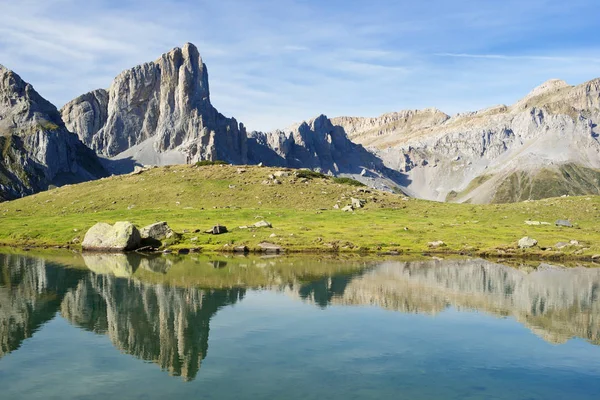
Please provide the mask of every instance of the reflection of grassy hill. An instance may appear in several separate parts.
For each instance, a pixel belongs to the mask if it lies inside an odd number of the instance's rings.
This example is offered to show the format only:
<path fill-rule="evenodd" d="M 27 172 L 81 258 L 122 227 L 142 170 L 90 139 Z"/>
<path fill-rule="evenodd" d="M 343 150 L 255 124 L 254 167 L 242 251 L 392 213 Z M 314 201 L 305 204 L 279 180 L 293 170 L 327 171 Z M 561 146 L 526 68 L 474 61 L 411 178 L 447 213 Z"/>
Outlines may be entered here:
<path fill-rule="evenodd" d="M 17 200 L 0 204 L 0 243 L 24 245 L 64 245 L 76 239 L 80 241 L 88 228 L 98 221 L 113 222 L 120 220 L 129 220 L 140 226 L 165 219 L 177 232 L 185 232 L 179 247 L 201 247 L 206 250 L 226 250 L 243 243 L 253 249 L 262 241 L 274 242 L 289 250 L 343 251 L 386 250 L 423 251 L 428 249 L 428 242 L 442 240 L 447 244 L 446 251 L 495 252 L 495 248 L 514 249 L 517 240 L 526 235 L 536 238 L 543 247 L 552 246 L 559 241 L 579 240 L 584 247 L 566 247 L 562 253 L 600 254 L 600 233 L 596 221 L 599 216 L 600 197 L 552 198 L 536 202 L 488 205 L 452 204 L 408 199 L 398 195 L 376 191 L 366 192 L 364 188 L 336 182 L 331 178 L 312 177 L 302 178 L 289 171 L 287 176 L 274 177 L 281 183 L 277 185 L 271 175 L 284 170 L 273 168 L 217 166 L 176 166 L 152 169 L 136 175 L 118 176 L 52 190 Z M 552 226 L 530 226 L 523 224 L 526 219 L 553 222 L 557 219 L 569 219 L 577 224 L 575 229 L 562 229 Z M 352 196 L 366 201 L 366 206 L 353 212 L 342 212 L 341 208 L 351 203 Z M 216 236 L 200 233 L 218 223 L 227 226 L 231 232 Z M 273 228 L 239 229 L 240 226 L 249 226 L 263 218 L 273 224 Z M 546 255 L 555 253 L 537 251 Z"/>

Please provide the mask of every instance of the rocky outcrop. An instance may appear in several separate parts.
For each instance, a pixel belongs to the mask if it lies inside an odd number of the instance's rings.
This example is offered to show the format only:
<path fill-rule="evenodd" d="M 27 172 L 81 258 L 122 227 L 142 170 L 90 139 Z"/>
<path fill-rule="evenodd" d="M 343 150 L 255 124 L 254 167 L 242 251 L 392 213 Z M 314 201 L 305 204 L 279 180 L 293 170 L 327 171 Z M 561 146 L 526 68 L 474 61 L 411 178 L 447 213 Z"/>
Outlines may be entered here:
<path fill-rule="evenodd" d="M 57 109 L 37 93 L 31 85 L 25 82 L 16 74 L 0 65 L 0 201 L 12 199 L 47 189 L 51 185 L 58 186 L 69 183 L 75 183 L 99 178 L 108 175 L 95 154 L 80 142 L 77 136 L 67 130 Z"/>
<path fill-rule="evenodd" d="M 69 130 L 77 133 L 81 141 L 89 147 L 94 148 L 94 136 L 103 128 L 107 121 L 108 117 L 108 111 L 109 93 L 104 89 L 98 89 L 76 98 L 65 105 L 61 110 L 62 119 Z"/>
<path fill-rule="evenodd" d="M 141 236 L 139 231 L 132 223 L 121 221 L 112 225 L 100 222 L 91 227 L 87 232 L 82 243 L 83 250 L 90 251 L 98 251 L 117 252 L 134 250 L 140 247 L 141 243 Z"/>
<path fill-rule="evenodd" d="M 190 163 L 201 160 L 221 160 L 233 163 L 245 163 L 247 159 L 246 129 L 234 119 L 223 116 L 211 105 L 207 69 L 194 45 L 187 43 L 181 48 L 176 48 L 161 56 L 158 60 L 134 67 L 119 74 L 109 87 L 107 104 L 100 90 L 79 97 L 62 108 L 62 115 L 68 127 L 74 131 L 99 154 L 118 159 L 132 159 L 141 164 L 156 165 Z"/>

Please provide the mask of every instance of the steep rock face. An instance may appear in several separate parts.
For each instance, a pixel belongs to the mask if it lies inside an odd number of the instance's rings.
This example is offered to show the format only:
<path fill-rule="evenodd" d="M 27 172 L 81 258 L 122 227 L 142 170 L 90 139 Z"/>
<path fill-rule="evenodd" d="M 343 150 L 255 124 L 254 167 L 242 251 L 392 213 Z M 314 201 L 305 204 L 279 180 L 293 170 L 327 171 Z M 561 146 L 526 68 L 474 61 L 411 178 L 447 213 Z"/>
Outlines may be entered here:
<path fill-rule="evenodd" d="M 476 202 L 512 201 L 566 194 L 600 194 L 595 178 L 573 183 L 562 174 L 567 164 L 585 171 L 584 175 L 592 177 L 600 176 L 600 145 L 597 125 L 600 120 L 600 78 L 574 87 L 557 80 L 552 80 L 535 89 L 526 97 L 511 107 L 498 106 L 475 112 L 458 114 L 450 118 L 426 118 L 426 124 L 403 125 L 379 134 L 381 129 L 367 124 L 367 128 L 356 129 L 360 124 L 338 120 L 339 125 L 352 132 L 356 140 L 363 143 L 389 167 L 407 174 L 409 184 L 404 190 L 414 196 L 428 199 Z M 535 186 L 525 190 L 510 187 L 508 191 L 517 191 L 523 195 L 509 196 L 497 192 L 498 188 L 516 182 L 514 173 L 525 176 Z M 554 176 L 557 178 L 538 180 L 541 172 L 546 176 Z"/>
<path fill-rule="evenodd" d="M 93 146 L 93 138 L 97 133 L 105 124 L 108 118 L 108 104 L 109 96 L 107 91 L 103 89 L 98 89 L 76 98 L 65 105 L 60 111 L 64 122 L 67 128 L 72 132 L 76 132 L 82 142 L 92 149 Z"/>
<path fill-rule="evenodd" d="M 246 129 L 233 118 L 226 118 L 211 105 L 207 69 L 194 45 L 187 43 L 181 48 L 176 48 L 154 61 L 126 70 L 115 78 L 108 92 L 108 101 L 104 117 L 104 101 L 98 101 L 93 93 L 82 96 L 68 104 L 62 109 L 63 117 L 68 125 L 72 129 L 98 153 L 119 159 L 130 158 L 143 164 L 159 164 L 188 163 L 200 160 L 222 160 L 234 163 L 245 163 L 247 159 Z M 103 122 L 99 130 L 97 122 Z"/>
<path fill-rule="evenodd" d="M 386 167 L 381 160 L 361 146 L 356 144 L 349 140 L 344 130 L 334 124 L 326 116 L 322 115 L 314 119 L 297 124 L 283 130 L 278 130 L 266 133 L 260 132 L 251 132 L 249 140 L 249 161 L 253 163 L 262 162 L 267 165 L 284 166 L 295 168 L 308 168 L 328 174 L 352 176 L 362 181 L 371 179 L 370 185 L 386 189 L 406 183 L 403 175 Z"/>
<path fill-rule="evenodd" d="M 49 185 L 57 185 L 80 182 L 106 176 L 106 172 L 93 152 L 80 142 L 77 136 L 67 130 L 57 109 L 37 93 L 30 84 L 26 83 L 16 74 L 0 65 L 0 200 L 8 200 L 47 189 Z"/>

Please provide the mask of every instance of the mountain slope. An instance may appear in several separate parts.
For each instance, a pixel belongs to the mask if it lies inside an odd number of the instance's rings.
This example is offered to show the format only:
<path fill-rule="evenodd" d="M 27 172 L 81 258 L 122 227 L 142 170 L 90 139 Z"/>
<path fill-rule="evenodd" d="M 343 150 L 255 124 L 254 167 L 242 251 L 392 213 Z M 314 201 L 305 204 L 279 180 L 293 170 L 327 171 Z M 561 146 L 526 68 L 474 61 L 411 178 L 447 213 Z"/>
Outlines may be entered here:
<path fill-rule="evenodd" d="M 404 191 L 416 197 L 442 201 L 448 198 L 464 202 L 518 201 L 567 194 L 599 194 L 598 184 L 584 184 L 585 191 L 571 189 L 575 184 L 562 171 L 565 165 L 572 165 L 591 176 L 600 176 L 600 145 L 597 125 L 600 120 L 600 78 L 577 86 L 570 86 L 562 81 L 551 80 L 538 87 L 523 99 L 512 106 L 499 106 L 446 118 L 436 110 L 409 111 L 394 114 L 395 118 L 390 123 L 390 114 L 374 119 L 356 118 L 334 118 L 332 122 L 350 134 L 353 140 L 364 145 L 383 160 L 387 167 L 405 173 L 410 181 Z M 496 193 L 499 187 L 505 187 L 515 181 L 514 174 L 524 174 L 533 183 L 544 181 L 543 185 L 530 188 L 529 195 L 507 196 Z M 544 171 L 549 171 L 542 180 L 534 178 Z M 478 184 L 482 176 L 489 177 L 483 185 Z M 558 190 L 545 191 L 544 185 Z"/>
<path fill-rule="evenodd" d="M 161 56 L 158 60 L 134 67 L 121 73 L 114 79 L 106 96 L 102 96 L 102 90 L 94 91 L 74 99 L 62 108 L 62 117 L 68 127 L 77 133 L 82 140 L 98 153 L 116 159 L 131 159 L 143 164 L 163 164 L 186 163 L 202 160 L 223 160 L 234 163 L 245 163 L 247 157 L 245 128 L 234 119 L 224 117 L 211 105 L 207 69 L 194 45 L 187 43 L 181 48 L 176 48 Z"/>
<path fill-rule="evenodd" d="M 78 140 L 77 136 L 67 130 L 57 109 L 37 93 L 31 85 L 25 82 L 15 73 L 0 65 L 0 201 L 12 199 L 47 189 L 49 185 L 60 185 L 68 183 L 75 183 L 99 178 L 108 175 L 95 154 Z"/>

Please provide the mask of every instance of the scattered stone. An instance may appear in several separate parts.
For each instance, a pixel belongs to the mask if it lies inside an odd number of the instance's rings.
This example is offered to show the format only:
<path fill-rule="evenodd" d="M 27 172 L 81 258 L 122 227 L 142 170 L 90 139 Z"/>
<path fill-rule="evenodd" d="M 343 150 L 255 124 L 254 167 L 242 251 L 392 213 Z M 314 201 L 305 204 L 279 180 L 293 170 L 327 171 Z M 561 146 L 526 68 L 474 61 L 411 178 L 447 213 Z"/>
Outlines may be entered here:
<path fill-rule="evenodd" d="M 239 229 L 248 229 L 248 226 L 244 226 L 246 225 L 242 226 L 239 226 Z"/>
<path fill-rule="evenodd" d="M 435 242 L 430 242 L 429 241 L 428 246 L 432 248 L 444 247 L 447 245 L 442 241 L 433 241 Z"/>
<path fill-rule="evenodd" d="M 198 241 L 198 237 L 194 237 L 190 239 L 191 242 L 195 242 Z"/>
<path fill-rule="evenodd" d="M 282 182 L 277 179 L 274 179 L 273 182 L 273 184 L 280 185 Z"/>
<path fill-rule="evenodd" d="M 209 230 L 205 231 L 205 233 L 216 235 L 221 234 L 228 232 L 227 228 L 224 226 L 219 225 L 215 225 Z"/>
<path fill-rule="evenodd" d="M 352 207 L 356 209 L 361 208 L 363 207 L 366 202 L 364 200 L 355 198 L 351 198 Z"/>
<path fill-rule="evenodd" d="M 600 259 L 600 254 L 594 254 L 596 255 L 592 255 L 591 259 L 593 260 L 597 260 Z"/>
<path fill-rule="evenodd" d="M 340 209 L 339 204 L 336 203 L 333 207 L 335 209 L 339 209 L 339 207 Z"/>
<path fill-rule="evenodd" d="M 254 227 L 261 228 L 263 227 L 268 228 L 272 228 L 272 224 L 264 220 L 261 220 L 253 225 Z"/>
<path fill-rule="evenodd" d="M 270 180 L 274 180 L 275 178 L 276 177 L 272 174 L 269 174 L 268 177 Z"/>
<path fill-rule="evenodd" d="M 137 228 L 130 222 L 120 221 L 112 225 L 105 223 L 97 223 L 88 230 L 84 238 L 82 245 L 83 250 L 94 251 L 130 251 L 139 248 L 141 243 L 141 235 Z"/>
<path fill-rule="evenodd" d="M 344 207 L 343 206 L 342 211 L 347 212 L 352 212 L 354 210 L 352 206 L 350 205 L 348 205 Z"/>
<path fill-rule="evenodd" d="M 273 233 L 269 236 L 272 238 L 274 238 L 278 236 L 274 233 Z"/>
<path fill-rule="evenodd" d="M 287 177 L 289 176 L 289 172 L 285 171 L 276 171 L 274 174 L 275 177 Z"/>
<path fill-rule="evenodd" d="M 571 240 L 570 243 L 570 245 L 574 246 L 578 246 L 580 245 L 579 241 L 575 240 Z"/>
<path fill-rule="evenodd" d="M 229 189 L 234 189 L 237 187 L 234 185 L 230 184 L 229 187 Z"/>
<path fill-rule="evenodd" d="M 266 253 L 279 253 L 283 251 L 282 247 L 278 245 L 267 242 L 262 242 L 258 245 L 262 251 Z"/>
<path fill-rule="evenodd" d="M 263 185 L 269 185 L 271 182 L 268 180 L 264 180 L 260 183 Z"/>
<path fill-rule="evenodd" d="M 523 249 L 527 248 L 531 248 L 537 245 L 538 243 L 538 241 L 532 238 L 528 237 L 522 237 L 518 242 L 518 244 L 519 248 Z"/>
<path fill-rule="evenodd" d="M 557 249 L 562 249 L 570 245 L 568 244 L 570 243 L 563 242 L 559 242 L 557 243 L 556 243 L 554 247 Z"/>
<path fill-rule="evenodd" d="M 572 223 L 570 221 L 566 220 L 557 220 L 555 223 L 556 226 L 567 227 L 573 227 Z"/>
<path fill-rule="evenodd" d="M 247 171 L 245 168 L 237 168 L 237 173 L 240 174 L 241 174 Z"/>
<path fill-rule="evenodd" d="M 130 210 L 134 208 L 136 206 L 133 204 L 128 206 L 128 210 Z"/>
<path fill-rule="evenodd" d="M 249 251 L 248 247 L 244 245 L 242 246 L 237 246 L 233 248 L 233 251 L 236 253 L 248 253 Z"/>
<path fill-rule="evenodd" d="M 143 239 L 152 239 L 160 241 L 169 238 L 173 236 L 174 232 L 168 225 L 166 221 L 162 221 L 146 226 L 140 230 L 140 234 Z"/>

